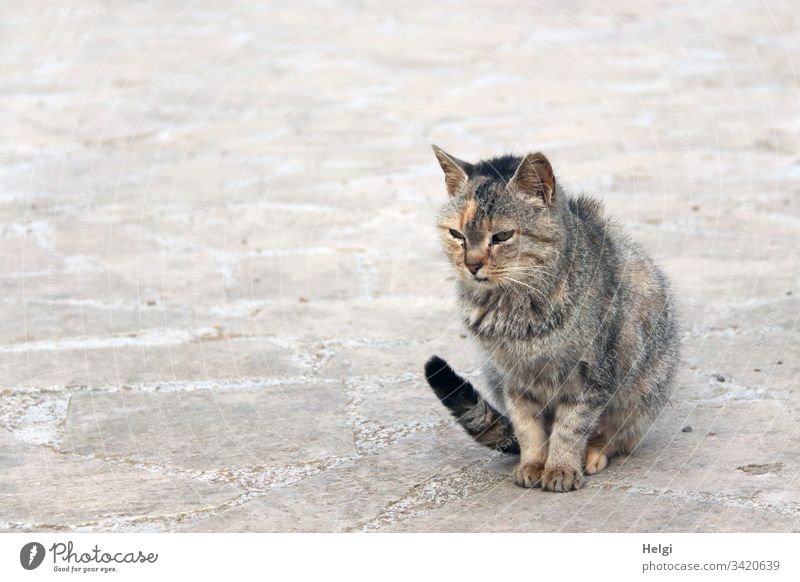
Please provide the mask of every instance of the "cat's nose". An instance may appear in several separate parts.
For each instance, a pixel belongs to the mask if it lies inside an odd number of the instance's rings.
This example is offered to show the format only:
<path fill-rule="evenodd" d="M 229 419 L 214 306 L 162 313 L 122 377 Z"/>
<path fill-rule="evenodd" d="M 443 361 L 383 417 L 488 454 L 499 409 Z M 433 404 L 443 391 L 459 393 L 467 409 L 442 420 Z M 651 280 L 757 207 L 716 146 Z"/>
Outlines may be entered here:
<path fill-rule="evenodd" d="M 466 266 L 470 272 L 474 275 L 475 274 L 482 268 L 484 264 L 483 261 L 479 260 L 476 262 L 466 262 Z"/>

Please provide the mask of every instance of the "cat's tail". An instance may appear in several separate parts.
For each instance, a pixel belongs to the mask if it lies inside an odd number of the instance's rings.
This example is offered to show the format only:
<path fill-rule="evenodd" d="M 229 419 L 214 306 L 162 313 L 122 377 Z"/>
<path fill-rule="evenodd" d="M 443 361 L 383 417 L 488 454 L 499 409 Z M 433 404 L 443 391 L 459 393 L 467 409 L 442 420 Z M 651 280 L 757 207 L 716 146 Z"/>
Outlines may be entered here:
<path fill-rule="evenodd" d="M 519 447 L 510 421 L 488 403 L 468 381 L 459 376 L 445 361 L 437 356 L 433 356 L 425 365 L 425 378 L 440 400 L 449 410 L 466 432 L 479 443 L 509 454 L 519 454 Z"/>

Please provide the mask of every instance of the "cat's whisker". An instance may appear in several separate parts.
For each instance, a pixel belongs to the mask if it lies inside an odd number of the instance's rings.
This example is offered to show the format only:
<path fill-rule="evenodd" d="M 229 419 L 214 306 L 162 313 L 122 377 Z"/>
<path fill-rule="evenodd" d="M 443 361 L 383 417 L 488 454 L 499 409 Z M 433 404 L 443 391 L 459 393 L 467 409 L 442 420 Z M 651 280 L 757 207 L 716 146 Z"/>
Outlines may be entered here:
<path fill-rule="evenodd" d="M 555 308 L 550 300 L 546 296 L 543 292 L 523 282 L 517 280 L 510 277 L 506 277 L 506 281 L 507 280 L 525 287 L 537 294 L 537 296 L 547 303 L 551 311 L 555 311 Z"/>
<path fill-rule="evenodd" d="M 538 279 L 543 280 L 555 280 L 558 278 L 554 275 L 549 273 L 527 271 L 511 270 L 509 271 L 502 274 L 504 274 L 526 278 L 529 277 Z"/>
<path fill-rule="evenodd" d="M 548 281 L 554 281 L 558 279 L 555 274 L 549 272 L 514 269 L 509 269 L 504 271 L 499 272 L 498 275 L 503 276 L 511 276 L 525 278 L 528 276 L 534 276 L 538 279 Z"/>
<path fill-rule="evenodd" d="M 537 266 L 513 265 L 508 268 L 511 270 L 522 272 L 540 273 L 554 275 L 556 274 L 556 270 L 553 268 L 548 268 Z"/>

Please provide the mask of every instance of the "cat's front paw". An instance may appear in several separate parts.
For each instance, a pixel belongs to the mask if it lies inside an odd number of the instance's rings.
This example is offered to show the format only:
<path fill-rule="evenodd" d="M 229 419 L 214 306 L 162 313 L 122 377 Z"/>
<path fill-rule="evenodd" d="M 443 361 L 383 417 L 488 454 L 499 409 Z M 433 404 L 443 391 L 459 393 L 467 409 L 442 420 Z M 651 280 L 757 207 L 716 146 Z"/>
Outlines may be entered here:
<path fill-rule="evenodd" d="M 514 470 L 514 478 L 515 484 L 521 487 L 530 488 L 539 487 L 541 484 L 541 476 L 544 471 L 544 467 L 541 463 L 529 462 L 527 463 L 519 463 Z"/>
<path fill-rule="evenodd" d="M 554 466 L 545 469 L 541 477 L 541 484 L 543 489 L 556 492 L 565 492 L 580 488 L 583 484 L 583 474 L 581 470 L 576 468 Z"/>

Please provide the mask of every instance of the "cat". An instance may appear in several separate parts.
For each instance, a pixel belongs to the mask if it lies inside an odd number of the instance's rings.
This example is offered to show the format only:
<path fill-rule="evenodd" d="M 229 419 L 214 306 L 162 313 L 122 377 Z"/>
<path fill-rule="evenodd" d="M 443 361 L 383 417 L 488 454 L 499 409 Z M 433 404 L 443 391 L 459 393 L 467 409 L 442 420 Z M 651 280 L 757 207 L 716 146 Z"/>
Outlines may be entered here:
<path fill-rule="evenodd" d="M 622 233 L 618 225 L 605 217 L 601 202 L 584 196 L 572 197 L 557 184 L 550 161 L 540 152 L 520 156 L 506 155 L 470 164 L 432 146 L 444 174 L 449 199 L 439 214 L 438 229 L 445 251 L 457 274 L 457 293 L 461 318 L 480 349 L 485 388 L 479 392 L 436 355 L 425 364 L 425 377 L 438 397 L 477 442 L 521 457 L 513 473 L 516 485 L 563 492 L 581 488 L 585 477 L 603 470 L 613 456 L 631 453 L 669 400 L 680 356 L 677 317 L 669 283 L 645 252 Z"/>

